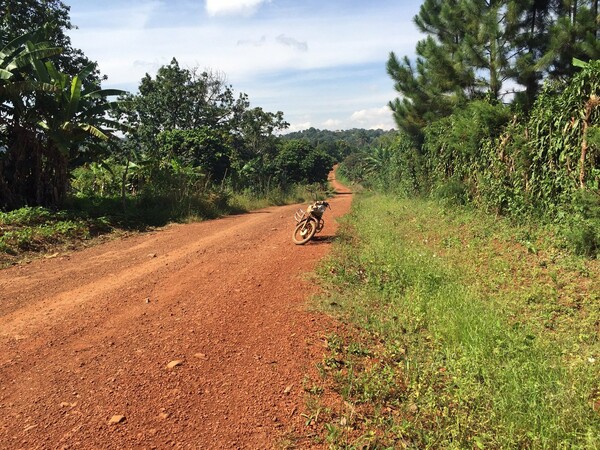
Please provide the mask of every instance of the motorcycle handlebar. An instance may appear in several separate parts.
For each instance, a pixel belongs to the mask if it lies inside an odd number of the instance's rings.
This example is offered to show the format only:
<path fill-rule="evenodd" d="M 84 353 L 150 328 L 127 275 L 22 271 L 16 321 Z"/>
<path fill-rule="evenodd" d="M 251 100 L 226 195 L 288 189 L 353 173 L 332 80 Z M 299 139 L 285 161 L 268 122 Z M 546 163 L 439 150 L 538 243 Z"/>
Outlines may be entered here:
<path fill-rule="evenodd" d="M 320 204 L 323 205 L 328 208 L 331 209 L 331 207 L 329 203 L 330 202 L 324 201 L 317 201 L 313 204 L 318 205 Z"/>

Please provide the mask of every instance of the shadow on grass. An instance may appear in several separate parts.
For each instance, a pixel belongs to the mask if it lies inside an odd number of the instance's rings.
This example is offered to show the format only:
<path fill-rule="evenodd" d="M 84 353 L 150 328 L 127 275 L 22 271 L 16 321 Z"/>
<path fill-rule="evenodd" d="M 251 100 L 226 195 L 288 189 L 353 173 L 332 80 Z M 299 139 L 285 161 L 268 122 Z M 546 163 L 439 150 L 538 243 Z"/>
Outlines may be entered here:
<path fill-rule="evenodd" d="M 128 231 L 144 231 L 151 228 L 164 226 L 171 222 L 182 223 L 187 222 L 192 218 L 200 220 L 214 219 L 226 215 L 234 215 L 248 213 L 242 208 L 230 205 L 223 201 L 216 202 L 200 197 L 190 199 L 185 202 L 181 202 L 169 197 L 138 198 L 134 199 L 128 198 L 124 201 L 120 198 L 84 197 L 71 197 L 64 206 L 67 213 L 74 218 L 87 220 L 93 223 L 103 223 L 108 227 L 118 228 Z M 104 230 L 98 230 L 101 234 Z"/>

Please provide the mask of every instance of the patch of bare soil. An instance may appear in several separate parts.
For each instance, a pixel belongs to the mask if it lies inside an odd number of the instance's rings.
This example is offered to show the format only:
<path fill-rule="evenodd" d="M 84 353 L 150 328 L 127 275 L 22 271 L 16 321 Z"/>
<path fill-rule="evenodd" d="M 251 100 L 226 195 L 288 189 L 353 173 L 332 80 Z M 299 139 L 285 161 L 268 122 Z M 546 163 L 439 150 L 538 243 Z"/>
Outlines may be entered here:
<path fill-rule="evenodd" d="M 324 354 L 322 337 L 333 324 L 325 316 L 307 311 L 305 301 L 315 289 L 304 276 L 328 251 L 337 226 L 335 218 L 347 213 L 352 199 L 350 193 L 339 186 L 340 194 L 330 201 L 332 209 L 325 214 L 326 225 L 315 241 L 299 247 L 292 244 L 293 214 L 299 205 L 270 208 L 243 215 L 189 225 L 172 225 L 163 230 L 109 242 L 65 256 L 41 260 L 0 271 L 0 449 L 139 448 L 279 448 L 287 440 L 302 448 L 318 447 L 305 424 L 303 377 Z"/>

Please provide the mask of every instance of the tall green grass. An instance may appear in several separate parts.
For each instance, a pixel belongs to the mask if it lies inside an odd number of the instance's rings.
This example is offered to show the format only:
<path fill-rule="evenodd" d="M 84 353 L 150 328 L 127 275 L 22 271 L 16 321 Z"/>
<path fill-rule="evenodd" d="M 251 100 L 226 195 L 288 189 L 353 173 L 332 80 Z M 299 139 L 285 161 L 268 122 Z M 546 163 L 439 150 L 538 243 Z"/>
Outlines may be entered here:
<path fill-rule="evenodd" d="M 527 300 L 542 291 L 547 278 L 536 279 L 534 275 L 513 278 L 513 271 L 527 270 L 528 262 L 511 262 L 512 255 L 486 255 L 501 245 L 523 246 L 510 238 L 510 227 L 457 208 L 449 213 L 432 202 L 363 194 L 355 202 L 353 210 L 341 227 L 332 257 L 318 270 L 328 295 L 323 298 L 323 307 L 359 329 L 353 336 L 339 337 L 345 344 L 333 346 L 330 357 L 319 366 L 351 408 L 332 415 L 325 429 L 334 448 L 600 448 L 600 374 L 600 347 L 597 326 L 598 295 L 591 292 L 577 310 L 556 313 L 556 303 L 564 300 L 564 296 L 540 298 L 535 303 Z M 544 315 L 550 305 L 558 325 L 551 329 Z"/>
<path fill-rule="evenodd" d="M 247 190 L 237 193 L 232 194 L 229 203 L 231 207 L 246 211 L 272 206 L 279 206 L 289 204 L 307 202 L 313 201 L 317 199 L 324 199 L 331 195 L 331 191 L 324 186 L 317 184 L 311 185 L 294 185 L 284 189 L 277 187 L 271 189 L 266 193 L 259 195 L 253 194 L 251 190 Z"/>

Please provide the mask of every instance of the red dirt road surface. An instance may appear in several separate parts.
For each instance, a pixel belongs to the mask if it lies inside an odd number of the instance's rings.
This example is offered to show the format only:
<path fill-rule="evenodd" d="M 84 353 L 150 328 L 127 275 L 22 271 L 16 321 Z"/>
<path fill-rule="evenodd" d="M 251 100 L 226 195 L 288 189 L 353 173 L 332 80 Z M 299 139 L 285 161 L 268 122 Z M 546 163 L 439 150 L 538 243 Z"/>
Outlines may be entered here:
<path fill-rule="evenodd" d="M 296 440 L 297 449 L 315 446 L 301 413 L 305 410 L 302 378 L 324 354 L 322 337 L 332 323 L 325 316 L 306 310 L 306 299 L 315 289 L 305 276 L 328 251 L 337 226 L 335 219 L 348 211 L 351 201 L 349 192 L 341 189 L 324 216 L 326 225 L 315 241 L 299 247 L 292 244 L 293 216 L 298 205 L 270 208 L 243 215 L 188 225 L 172 225 L 162 230 L 113 241 L 70 254 L 0 271 L 0 449 L 116 449 L 141 448 L 240 449 L 279 448 L 286 439 Z"/>

